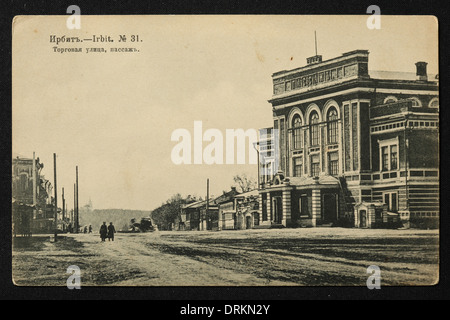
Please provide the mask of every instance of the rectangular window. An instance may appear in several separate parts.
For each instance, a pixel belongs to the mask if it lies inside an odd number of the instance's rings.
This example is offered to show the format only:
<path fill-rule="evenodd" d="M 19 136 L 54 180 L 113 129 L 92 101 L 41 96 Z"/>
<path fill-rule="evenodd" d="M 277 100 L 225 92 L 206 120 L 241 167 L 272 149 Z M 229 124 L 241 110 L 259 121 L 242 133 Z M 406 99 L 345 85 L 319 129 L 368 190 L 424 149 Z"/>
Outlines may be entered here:
<path fill-rule="evenodd" d="M 318 146 L 319 144 L 319 125 L 315 124 L 312 124 L 311 127 L 311 146 Z"/>
<path fill-rule="evenodd" d="M 388 204 L 388 209 L 389 207 L 390 201 L 390 197 L 389 193 L 385 193 L 384 196 L 384 203 L 387 204 Z"/>
<path fill-rule="evenodd" d="M 336 79 L 337 75 L 337 73 L 336 69 L 332 69 L 334 70 L 331 70 L 331 78 L 332 80 Z"/>
<path fill-rule="evenodd" d="M 330 144 L 334 144 L 338 142 L 338 125 L 337 121 L 332 121 L 328 123 L 328 143 Z"/>
<path fill-rule="evenodd" d="M 398 138 L 380 141 L 380 171 L 395 171 L 399 169 L 399 155 Z"/>
<path fill-rule="evenodd" d="M 381 220 L 382 218 L 383 211 L 378 209 L 376 209 L 375 212 L 375 219 L 377 220 Z"/>
<path fill-rule="evenodd" d="M 295 128 L 293 131 L 293 149 L 296 150 L 300 149 L 303 147 L 302 140 L 302 133 L 300 128 Z"/>
<path fill-rule="evenodd" d="M 392 145 L 390 148 L 390 150 L 391 156 L 390 154 L 391 160 L 391 166 L 390 170 L 397 170 L 398 168 L 398 160 L 397 147 L 396 145 Z"/>
<path fill-rule="evenodd" d="M 22 193 L 26 193 L 28 184 L 28 178 L 25 174 L 21 174 L 19 180 L 19 192 Z"/>
<path fill-rule="evenodd" d="M 388 152 L 388 147 L 382 147 L 381 150 L 381 155 L 382 167 L 382 171 L 388 171 L 389 169 L 389 165 L 388 161 L 389 157 Z"/>
<path fill-rule="evenodd" d="M 355 171 L 359 169 L 359 155 L 358 150 L 359 146 L 358 129 L 358 104 L 356 103 L 352 103 L 352 139 L 353 159 L 353 170 L 356 170 Z"/>
<path fill-rule="evenodd" d="M 294 163 L 294 177 L 301 177 L 303 173 L 303 161 L 302 157 L 297 157 L 293 159 Z"/>
<path fill-rule="evenodd" d="M 319 155 L 314 155 L 312 156 L 311 157 L 311 174 L 314 178 L 315 177 L 319 176 L 320 172 L 320 159 Z"/>
<path fill-rule="evenodd" d="M 398 213 L 397 202 L 397 193 L 392 193 L 391 196 L 391 200 L 390 209 L 391 211 L 396 213 L 397 211 Z"/>
<path fill-rule="evenodd" d="M 335 176 L 337 176 L 339 173 L 339 160 L 338 153 L 336 152 L 331 152 L 333 153 L 329 153 L 329 174 Z"/>
<path fill-rule="evenodd" d="M 285 165 L 286 154 L 285 151 L 285 123 L 284 119 L 280 119 L 280 123 L 279 121 L 280 127 L 279 126 L 280 132 L 279 130 L 280 138 L 280 149 L 279 147 L 280 153 L 280 162 L 281 160 L 280 167 L 283 172 L 284 171 L 286 170 Z"/>
<path fill-rule="evenodd" d="M 344 155 L 345 167 L 345 171 L 350 171 L 351 169 L 351 146 L 350 141 L 351 143 L 350 134 L 350 116 L 349 105 L 344 105 Z"/>
<path fill-rule="evenodd" d="M 391 192 L 389 193 L 384 193 L 384 203 L 387 204 L 389 213 L 390 212 L 397 213 L 398 211 L 398 199 L 397 192 Z"/>
<path fill-rule="evenodd" d="M 263 221 L 267 221 L 268 220 L 267 209 L 267 196 L 268 195 L 264 194 L 262 196 L 262 219 Z"/>
<path fill-rule="evenodd" d="M 272 175 L 272 162 L 271 164 L 270 162 L 266 164 L 266 180 L 267 182 L 271 181 Z"/>

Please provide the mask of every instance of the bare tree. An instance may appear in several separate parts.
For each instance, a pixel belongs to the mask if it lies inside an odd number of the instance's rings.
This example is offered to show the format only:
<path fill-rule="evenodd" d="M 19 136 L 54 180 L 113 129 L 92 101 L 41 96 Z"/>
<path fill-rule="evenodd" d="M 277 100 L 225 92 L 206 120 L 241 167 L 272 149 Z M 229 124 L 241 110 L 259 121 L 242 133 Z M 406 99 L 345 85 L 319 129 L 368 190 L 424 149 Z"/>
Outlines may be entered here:
<path fill-rule="evenodd" d="M 238 191 L 243 193 L 246 192 L 256 189 L 257 184 L 254 178 L 248 177 L 245 173 L 243 174 L 237 175 L 233 177 L 234 182 L 236 187 Z"/>

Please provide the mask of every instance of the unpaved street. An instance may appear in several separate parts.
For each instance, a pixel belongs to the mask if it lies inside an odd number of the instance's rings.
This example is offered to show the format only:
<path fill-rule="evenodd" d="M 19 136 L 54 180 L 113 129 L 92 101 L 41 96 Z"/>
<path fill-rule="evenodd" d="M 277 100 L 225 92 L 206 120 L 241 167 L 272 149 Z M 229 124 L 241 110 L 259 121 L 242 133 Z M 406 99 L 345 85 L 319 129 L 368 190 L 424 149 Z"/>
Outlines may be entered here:
<path fill-rule="evenodd" d="M 81 286 L 114 286 L 118 285 L 133 286 L 290 286 L 306 285 L 365 286 L 369 275 L 366 271 L 369 265 L 378 265 L 381 270 L 382 285 L 432 285 L 438 281 L 439 243 L 438 231 L 400 230 L 367 230 L 332 228 L 284 229 L 208 232 L 157 232 L 142 234 L 117 234 L 115 242 L 101 243 L 97 234 L 63 235 L 57 243 L 51 243 L 48 236 L 35 236 L 31 238 L 19 238 L 15 240 L 13 252 L 13 278 L 17 285 L 65 286 L 68 276 L 66 268 L 74 264 L 81 269 Z"/>

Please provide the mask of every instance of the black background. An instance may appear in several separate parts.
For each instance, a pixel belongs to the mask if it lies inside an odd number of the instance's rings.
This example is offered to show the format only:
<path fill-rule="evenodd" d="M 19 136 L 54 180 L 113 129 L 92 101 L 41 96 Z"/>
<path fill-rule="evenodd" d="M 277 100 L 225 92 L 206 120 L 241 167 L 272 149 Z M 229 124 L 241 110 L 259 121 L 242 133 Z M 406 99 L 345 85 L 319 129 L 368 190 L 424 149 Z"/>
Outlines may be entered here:
<path fill-rule="evenodd" d="M 223 309 L 224 304 L 272 304 L 269 314 L 278 316 L 309 309 L 309 302 L 300 300 L 349 300 L 450 299 L 448 272 L 449 223 L 446 198 L 448 193 L 447 171 L 448 146 L 446 142 L 448 133 L 447 122 L 448 117 L 447 94 L 449 70 L 448 51 L 449 46 L 448 1 L 379 1 L 375 2 L 361 1 L 286 1 L 280 2 L 270 1 L 163 1 L 159 0 L 145 1 L 86 1 L 12 1 L 2 3 L 0 45 L 1 58 L 0 117 L 0 198 L 1 202 L 0 219 L 0 254 L 1 258 L 0 271 L 0 298 L 19 300 L 64 300 L 68 299 L 105 300 L 153 300 L 145 306 L 151 311 L 153 319 L 160 310 L 163 317 L 177 317 L 182 306 L 215 306 Z M 80 290 L 69 290 L 65 287 L 58 288 L 42 287 L 15 287 L 11 279 L 11 122 L 11 22 L 15 15 L 66 15 L 67 7 L 72 4 L 79 5 L 82 15 L 152 14 L 350 14 L 365 15 L 368 7 L 373 4 L 380 6 L 382 15 L 435 15 L 439 20 L 440 36 L 440 91 L 441 175 L 441 254 L 440 283 L 432 287 L 383 287 L 379 290 L 369 290 L 365 287 L 226 287 L 152 287 L 148 288 L 84 287 Z M 360 315 L 371 314 L 372 307 Z M 78 307 L 72 306 L 68 309 L 72 313 Z M 213 318 L 221 317 L 216 314 Z"/>

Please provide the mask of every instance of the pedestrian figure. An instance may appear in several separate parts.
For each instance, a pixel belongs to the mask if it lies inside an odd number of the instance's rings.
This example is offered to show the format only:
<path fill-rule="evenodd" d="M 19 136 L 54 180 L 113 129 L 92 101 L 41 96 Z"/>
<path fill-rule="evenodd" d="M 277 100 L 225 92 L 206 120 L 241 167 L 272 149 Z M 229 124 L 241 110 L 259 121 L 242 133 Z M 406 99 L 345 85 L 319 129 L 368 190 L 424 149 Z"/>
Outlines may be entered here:
<path fill-rule="evenodd" d="M 89 225 L 89 234 L 92 233 L 92 225 Z"/>
<path fill-rule="evenodd" d="M 88 233 L 87 232 L 87 226 L 85 226 L 84 229 L 84 234 Z"/>
<path fill-rule="evenodd" d="M 112 222 L 110 222 L 110 225 L 108 227 L 108 235 L 109 241 L 114 241 L 114 233 L 116 233 L 115 227 L 114 226 Z"/>
<path fill-rule="evenodd" d="M 105 242 L 106 236 L 107 238 L 108 229 L 106 225 L 106 222 L 103 222 L 103 224 L 100 229 L 100 235 L 102 242 Z"/>

